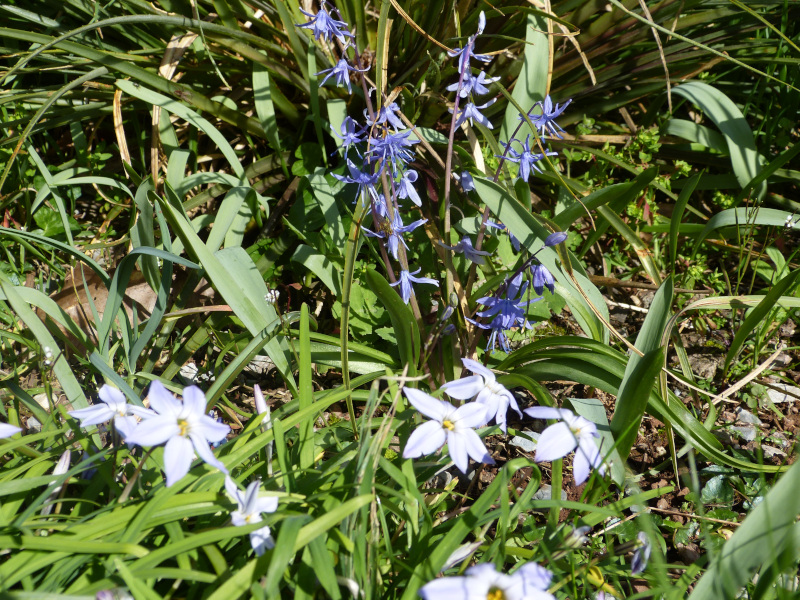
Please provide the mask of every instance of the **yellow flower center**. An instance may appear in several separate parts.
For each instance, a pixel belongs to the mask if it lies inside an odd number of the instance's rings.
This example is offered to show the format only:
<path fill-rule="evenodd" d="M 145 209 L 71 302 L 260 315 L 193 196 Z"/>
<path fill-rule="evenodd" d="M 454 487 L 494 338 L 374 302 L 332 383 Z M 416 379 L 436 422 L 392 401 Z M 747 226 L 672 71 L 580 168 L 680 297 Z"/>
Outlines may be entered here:
<path fill-rule="evenodd" d="M 506 597 L 503 591 L 497 588 L 492 588 L 487 595 L 487 600 L 505 600 Z"/>
<path fill-rule="evenodd" d="M 455 428 L 454 423 L 449 420 L 444 420 L 442 423 L 443 428 L 447 429 L 448 430 L 453 431 Z"/>
<path fill-rule="evenodd" d="M 187 420 L 183 419 L 178 419 L 179 433 L 180 436 L 185 437 L 189 434 L 189 424 Z"/>

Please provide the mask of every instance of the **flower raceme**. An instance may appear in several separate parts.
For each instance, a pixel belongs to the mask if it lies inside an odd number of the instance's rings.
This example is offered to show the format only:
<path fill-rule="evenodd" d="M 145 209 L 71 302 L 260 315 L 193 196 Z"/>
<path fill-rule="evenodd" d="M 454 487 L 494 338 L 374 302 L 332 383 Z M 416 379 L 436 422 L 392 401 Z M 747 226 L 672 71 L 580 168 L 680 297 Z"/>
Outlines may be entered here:
<path fill-rule="evenodd" d="M 562 458 L 574 450 L 576 451 L 573 463 L 573 475 L 576 485 L 580 485 L 588 479 L 591 468 L 595 469 L 601 476 L 605 474 L 605 466 L 599 448 L 593 439 L 599 437 L 595 424 L 580 416 L 575 415 L 567 409 L 537 406 L 525 409 L 526 414 L 537 419 L 558 419 L 559 422 L 549 426 L 542 433 L 537 443 L 535 461 L 540 462 L 548 462 Z"/>
<path fill-rule="evenodd" d="M 230 431 L 230 427 L 217 421 L 205 414 L 206 400 L 202 391 L 196 386 L 185 387 L 183 394 L 183 401 L 179 401 L 158 380 L 150 384 L 149 394 L 150 404 L 157 414 L 141 422 L 126 438 L 127 443 L 143 446 L 156 446 L 165 443 L 164 456 L 164 466 L 167 487 L 171 486 L 187 474 L 196 453 L 203 461 L 227 474 L 227 469 L 213 454 L 210 444 L 222 441 Z"/>
<path fill-rule="evenodd" d="M 403 452 L 403 458 L 416 458 L 434 453 L 447 442 L 450 457 L 461 472 L 466 474 L 470 456 L 479 463 L 495 464 L 474 428 L 483 425 L 486 421 L 486 407 L 478 403 L 470 403 L 456 408 L 449 403 L 435 398 L 417 389 L 404 388 L 405 395 L 414 408 L 431 420 L 419 426 L 410 436 Z"/>

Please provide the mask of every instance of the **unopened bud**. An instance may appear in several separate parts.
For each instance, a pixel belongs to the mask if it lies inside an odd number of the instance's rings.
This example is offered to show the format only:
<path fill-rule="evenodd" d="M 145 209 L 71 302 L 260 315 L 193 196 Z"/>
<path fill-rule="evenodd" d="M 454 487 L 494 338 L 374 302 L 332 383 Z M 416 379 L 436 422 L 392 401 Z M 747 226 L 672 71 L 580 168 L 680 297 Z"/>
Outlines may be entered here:
<path fill-rule="evenodd" d="M 547 247 L 551 247 L 561 243 L 565 241 L 568 236 L 567 232 L 554 232 L 549 235 L 546 239 L 544 245 Z"/>

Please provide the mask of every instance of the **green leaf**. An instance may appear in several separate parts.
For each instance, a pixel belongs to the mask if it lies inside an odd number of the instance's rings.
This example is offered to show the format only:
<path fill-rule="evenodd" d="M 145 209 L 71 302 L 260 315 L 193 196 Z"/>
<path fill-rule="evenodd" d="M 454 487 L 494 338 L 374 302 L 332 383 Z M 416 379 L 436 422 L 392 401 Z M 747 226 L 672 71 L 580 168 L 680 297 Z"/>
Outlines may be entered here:
<path fill-rule="evenodd" d="M 752 130 L 738 107 L 724 93 L 708 84 L 698 81 L 691 81 L 672 88 L 673 93 L 682 96 L 703 110 L 706 115 L 716 124 L 726 141 L 731 158 L 732 168 L 741 187 L 745 187 L 757 176 L 764 165 L 764 159 L 757 151 Z M 762 198 L 766 192 L 766 184 L 762 183 L 755 191 L 758 198 Z"/>
<path fill-rule="evenodd" d="M 384 304 L 389 314 L 398 344 L 398 348 L 403 366 L 408 366 L 408 375 L 414 377 L 417 373 L 417 365 L 421 349 L 420 334 L 417 324 L 409 307 L 405 304 L 397 293 L 381 275 L 372 268 L 368 268 L 366 274 L 367 283 L 370 288 Z"/>
<path fill-rule="evenodd" d="M 748 226 L 761 225 L 773 226 L 783 228 L 788 218 L 793 218 L 792 213 L 776 209 L 758 208 L 733 208 L 719 212 L 709 219 L 704 228 L 697 238 L 691 256 L 694 257 L 703 241 L 715 230 L 725 227 L 735 227 L 740 228 Z"/>
<path fill-rule="evenodd" d="M 696 584 L 688 600 L 723 600 L 736 598 L 740 589 L 752 576 L 759 566 L 778 563 L 781 555 L 788 552 L 789 564 L 796 564 L 800 557 L 800 548 L 797 544 L 797 516 L 800 512 L 800 464 L 795 463 L 779 480 L 747 517 L 711 563 L 709 568 Z M 773 577 L 778 574 L 772 570 Z"/>

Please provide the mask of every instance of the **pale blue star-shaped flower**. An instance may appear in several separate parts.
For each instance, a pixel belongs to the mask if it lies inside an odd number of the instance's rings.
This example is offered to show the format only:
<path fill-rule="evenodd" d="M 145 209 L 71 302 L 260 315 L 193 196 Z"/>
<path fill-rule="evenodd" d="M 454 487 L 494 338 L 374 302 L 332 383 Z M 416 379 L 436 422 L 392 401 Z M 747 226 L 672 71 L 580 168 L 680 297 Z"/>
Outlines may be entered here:
<path fill-rule="evenodd" d="M 506 415 L 509 405 L 521 418 L 522 414 L 514 397 L 502 384 L 498 383 L 493 372 L 476 361 L 466 358 L 462 358 L 463 366 L 476 374 L 444 384 L 440 389 L 450 397 L 461 400 L 468 400 L 474 397 L 476 402 L 486 407 L 486 421 L 495 420 L 505 434 L 507 429 Z"/>
<path fill-rule="evenodd" d="M 367 236 L 387 239 L 387 246 L 391 255 L 398 261 L 398 252 L 400 243 L 407 249 L 409 249 L 403 238 L 402 234 L 410 232 L 427 222 L 427 219 L 418 220 L 408 225 L 404 225 L 400 216 L 399 211 L 395 210 L 393 220 L 382 219 L 378 231 L 374 232 L 365 227 L 361 227 Z"/>
<path fill-rule="evenodd" d="M 485 423 L 486 408 L 482 404 L 470 403 L 456 408 L 449 403 L 435 398 L 417 389 L 404 388 L 405 395 L 414 408 L 431 420 L 417 427 L 409 438 L 403 452 L 403 458 L 416 458 L 434 453 L 447 442 L 450 457 L 459 469 L 466 474 L 470 457 L 485 464 L 495 464 L 474 428 Z"/>
<path fill-rule="evenodd" d="M 367 117 L 367 123 L 370 127 L 374 124 L 387 124 L 392 126 L 397 131 L 405 128 L 405 126 L 401 119 L 398 118 L 397 114 L 400 114 L 401 110 L 396 102 L 393 102 L 388 105 L 384 105 L 379 110 L 374 122 Z M 365 117 L 367 114 L 366 109 L 365 111 Z"/>
<path fill-rule="evenodd" d="M 228 494 L 237 502 L 238 508 L 231 513 L 231 519 L 234 526 L 244 526 L 262 522 L 262 513 L 272 513 L 276 511 L 278 506 L 278 497 L 259 497 L 260 480 L 256 480 L 250 483 L 244 492 L 240 491 L 236 484 L 229 476 L 225 478 L 225 488 Z M 257 557 L 263 555 L 265 551 L 274 547 L 274 543 L 269 525 L 249 533 L 251 545 Z"/>
<path fill-rule="evenodd" d="M 418 179 L 418 175 L 416 171 L 412 169 L 407 169 L 397 184 L 397 198 L 402 199 L 410 199 L 416 206 L 421 207 L 421 199 L 413 185 Z"/>
<path fill-rule="evenodd" d="M 528 415 L 537 419 L 558 419 L 559 422 L 549 426 L 543 431 L 537 443 L 535 462 L 548 462 L 562 458 L 574 450 L 576 451 L 573 462 L 573 475 L 576 485 L 580 485 L 588 479 L 592 467 L 603 477 L 606 467 L 594 438 L 599 438 L 596 425 L 583 417 L 577 415 L 566 409 L 538 406 L 523 410 Z"/>
<path fill-rule="evenodd" d="M 227 474 L 227 469 L 213 454 L 210 444 L 223 440 L 231 430 L 229 426 L 218 422 L 205 413 L 206 400 L 202 391 L 196 385 L 184 388 L 183 401 L 179 401 L 159 381 L 152 381 L 149 391 L 150 406 L 158 414 L 143 421 L 127 436 L 126 441 L 131 444 L 143 446 L 156 446 L 164 443 L 164 466 L 167 487 L 171 486 L 187 474 L 196 453 L 203 461 Z"/>
<path fill-rule="evenodd" d="M 318 42 L 321 37 L 329 42 L 335 37 L 344 45 L 347 37 L 354 38 L 354 35 L 348 31 L 348 27 L 346 23 L 342 21 L 334 19 L 327 10 L 327 4 L 326 0 L 322 0 L 319 12 L 315 14 L 307 12 L 301 8 L 300 11 L 305 15 L 311 19 L 308 23 L 296 25 L 300 28 L 310 29 Z"/>
<path fill-rule="evenodd" d="M 450 85 L 446 88 L 449 91 L 458 91 L 461 98 L 467 98 L 470 94 L 477 95 L 484 95 L 490 93 L 487 86 L 499 80 L 500 77 L 487 78 L 485 71 L 480 71 L 478 75 L 476 76 L 466 72 L 460 90 L 458 82 Z"/>
<path fill-rule="evenodd" d="M 390 284 L 392 287 L 400 285 L 400 294 L 404 302 L 408 304 L 410 298 L 414 293 L 411 283 L 423 283 L 435 285 L 438 287 L 439 284 L 433 279 L 425 277 L 416 277 L 414 276 L 422 270 L 418 269 L 412 273 L 406 270 L 401 270 L 399 279 L 395 282 Z"/>
<path fill-rule="evenodd" d="M 155 416 L 156 413 L 143 407 L 127 404 L 124 394 L 119 390 L 105 383 L 100 389 L 98 394 L 103 403 L 94 405 L 86 408 L 67 412 L 72 417 L 80 420 L 82 428 L 103 423 L 113 419 L 115 428 L 125 440 L 137 425 L 137 416 L 145 419 Z"/>
<path fill-rule="evenodd" d="M 548 94 L 543 102 L 537 102 L 528 114 L 531 120 L 537 128 L 541 136 L 545 136 L 549 133 L 558 138 L 563 139 L 559 132 L 564 131 L 554 120 L 563 113 L 572 100 L 568 100 L 562 105 L 556 104 L 555 109 L 551 98 Z M 538 115 L 531 114 L 537 105 L 543 112 Z M 525 120 L 521 115 L 518 119 Z"/>
<path fill-rule="evenodd" d="M 358 190 L 356 196 L 356 200 L 361 197 L 363 191 L 367 191 L 371 197 L 377 199 L 377 192 L 375 185 L 379 178 L 379 173 L 370 174 L 366 169 L 362 171 L 348 158 L 346 162 L 350 175 L 340 175 L 332 173 L 333 177 L 345 183 L 354 183 L 358 185 Z"/>
<path fill-rule="evenodd" d="M 332 133 L 342 141 L 342 145 L 346 152 L 355 145 L 364 141 L 363 135 L 365 130 L 363 128 L 359 128 L 357 122 L 349 116 L 346 116 L 340 128 L 340 133 L 337 133 L 333 127 L 331 127 Z"/>
<path fill-rule="evenodd" d="M 415 144 L 419 143 L 420 139 L 410 139 L 411 130 L 401 132 L 389 133 L 382 137 L 370 137 L 369 141 L 371 148 L 369 153 L 372 158 L 381 158 L 385 164 L 391 164 L 395 172 L 402 170 L 406 164 L 412 161 L 414 157 L 413 151 L 409 149 Z"/>

